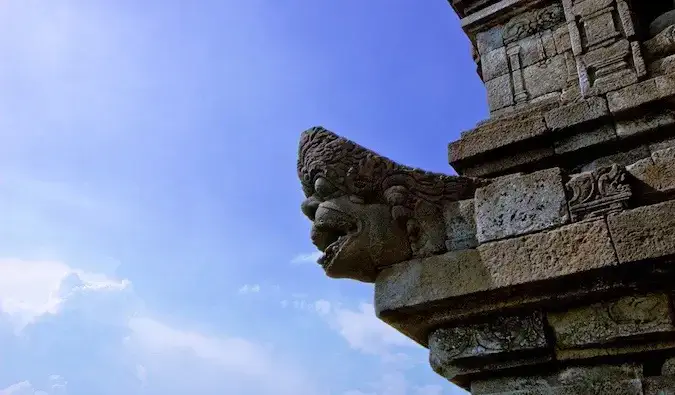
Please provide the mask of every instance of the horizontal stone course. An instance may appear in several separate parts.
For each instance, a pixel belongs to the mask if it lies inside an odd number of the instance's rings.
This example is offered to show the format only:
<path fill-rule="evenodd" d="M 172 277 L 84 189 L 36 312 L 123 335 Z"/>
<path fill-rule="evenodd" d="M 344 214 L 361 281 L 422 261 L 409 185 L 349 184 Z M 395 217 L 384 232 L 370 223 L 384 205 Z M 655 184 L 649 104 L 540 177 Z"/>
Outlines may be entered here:
<path fill-rule="evenodd" d="M 646 206 L 608 216 L 608 224 L 612 240 L 617 252 L 618 258 L 620 263 L 633 262 L 653 258 L 658 258 L 675 254 L 675 201 L 668 201 L 663 203 Z"/>

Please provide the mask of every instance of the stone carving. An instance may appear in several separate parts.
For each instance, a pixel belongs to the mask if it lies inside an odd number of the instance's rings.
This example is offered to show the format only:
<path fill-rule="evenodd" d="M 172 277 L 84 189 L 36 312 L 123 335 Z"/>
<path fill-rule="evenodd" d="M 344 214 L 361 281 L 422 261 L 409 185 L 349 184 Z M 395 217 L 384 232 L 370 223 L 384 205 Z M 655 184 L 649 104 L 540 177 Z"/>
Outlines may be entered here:
<path fill-rule="evenodd" d="M 429 340 L 429 348 L 438 359 L 446 362 L 469 358 L 483 357 L 495 354 L 544 348 L 547 344 L 545 336 L 543 322 L 541 314 L 535 313 L 525 317 L 509 316 L 499 317 L 492 321 L 485 323 L 472 325 L 438 329 L 431 334 Z"/>
<path fill-rule="evenodd" d="M 666 294 L 654 294 L 643 296 L 630 296 L 609 302 L 590 305 L 557 313 L 548 313 L 548 320 L 557 338 L 557 347 L 562 348 L 586 347 L 599 344 L 607 344 L 621 339 L 675 331 L 670 315 L 669 301 Z"/>
<path fill-rule="evenodd" d="M 602 216 L 608 213 L 620 211 L 626 208 L 629 200 L 632 196 L 631 187 L 627 181 L 625 169 L 615 164 L 614 165 L 575 175 L 567 182 L 566 187 L 568 194 L 568 203 L 572 217 L 575 221 Z"/>
<path fill-rule="evenodd" d="M 508 44 L 519 40 L 534 34 L 541 30 L 550 29 L 564 21 L 564 14 L 563 9 L 560 4 L 554 4 L 545 8 L 528 12 L 512 19 L 504 26 L 504 43 Z"/>
<path fill-rule="evenodd" d="M 472 197 L 480 181 L 472 178 L 442 175 L 400 165 L 331 132 L 321 127 L 313 127 L 302 134 L 299 147 L 298 172 L 306 198 L 301 209 L 313 222 L 312 241 L 325 254 L 318 260 L 328 275 L 337 278 L 350 278 L 362 281 L 372 282 L 380 268 L 415 257 L 425 257 L 445 252 L 447 239 L 443 207 L 447 203 Z"/>

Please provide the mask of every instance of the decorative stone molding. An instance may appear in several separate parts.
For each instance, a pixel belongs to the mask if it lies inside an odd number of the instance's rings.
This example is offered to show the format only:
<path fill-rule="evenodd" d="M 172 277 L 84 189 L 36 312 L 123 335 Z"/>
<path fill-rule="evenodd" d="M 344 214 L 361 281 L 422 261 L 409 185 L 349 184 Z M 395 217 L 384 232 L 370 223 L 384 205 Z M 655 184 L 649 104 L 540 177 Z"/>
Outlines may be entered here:
<path fill-rule="evenodd" d="M 627 180 L 625 169 L 615 164 L 608 167 L 604 167 L 594 171 L 573 175 L 566 185 L 568 193 L 568 201 L 570 212 L 574 221 L 596 218 L 613 212 L 617 212 L 627 208 L 628 202 L 632 196 L 631 188 Z"/>

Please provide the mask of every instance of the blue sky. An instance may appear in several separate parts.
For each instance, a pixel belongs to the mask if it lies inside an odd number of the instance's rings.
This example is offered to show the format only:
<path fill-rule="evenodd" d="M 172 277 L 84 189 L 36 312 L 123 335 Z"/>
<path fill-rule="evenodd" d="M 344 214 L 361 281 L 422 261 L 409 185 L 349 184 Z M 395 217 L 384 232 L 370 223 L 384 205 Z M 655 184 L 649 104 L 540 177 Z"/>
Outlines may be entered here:
<path fill-rule="evenodd" d="M 444 0 L 345 0 L 341 1 L 293 0 L 7 0 L 0 2 L 0 280 L 0 395 L 182 394 L 291 395 L 432 395 L 461 393 L 430 370 L 425 351 L 377 320 L 372 313 L 372 285 L 327 279 L 308 257 L 315 251 L 308 238 L 310 223 L 300 214 L 301 190 L 294 171 L 299 133 L 309 126 L 322 125 L 405 164 L 448 173 L 446 144 L 487 115 L 485 95 L 456 16 Z"/>

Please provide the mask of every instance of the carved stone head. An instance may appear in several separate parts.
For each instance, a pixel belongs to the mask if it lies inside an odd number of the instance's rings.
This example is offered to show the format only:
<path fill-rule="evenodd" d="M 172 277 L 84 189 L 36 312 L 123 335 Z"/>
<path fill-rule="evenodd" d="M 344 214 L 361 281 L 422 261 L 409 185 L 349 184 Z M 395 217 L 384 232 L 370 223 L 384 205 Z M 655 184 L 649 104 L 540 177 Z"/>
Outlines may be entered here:
<path fill-rule="evenodd" d="M 333 133 L 321 127 L 313 127 L 301 135 L 298 162 L 298 172 L 306 199 L 302 204 L 302 211 L 313 223 L 311 235 L 313 243 L 324 253 L 318 262 L 331 278 L 348 278 L 372 283 L 381 268 L 415 257 L 422 257 L 446 252 L 446 229 L 442 210 L 445 203 L 472 197 L 477 184 L 475 179 L 437 174 L 402 166 Z"/>

